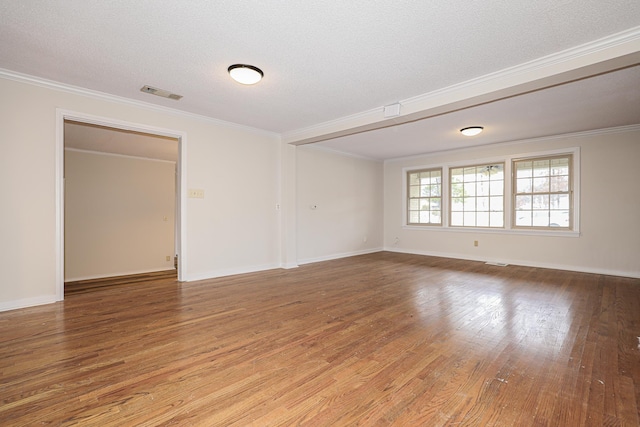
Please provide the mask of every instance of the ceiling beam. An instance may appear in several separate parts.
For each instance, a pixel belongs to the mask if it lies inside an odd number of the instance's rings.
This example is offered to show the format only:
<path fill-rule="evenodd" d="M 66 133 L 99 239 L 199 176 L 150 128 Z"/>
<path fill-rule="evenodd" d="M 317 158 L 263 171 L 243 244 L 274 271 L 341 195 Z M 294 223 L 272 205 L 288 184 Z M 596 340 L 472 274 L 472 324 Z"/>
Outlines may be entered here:
<path fill-rule="evenodd" d="M 640 26 L 576 47 L 442 89 L 400 101 L 400 115 L 391 118 L 385 117 L 383 106 L 357 114 L 305 128 L 283 133 L 282 138 L 284 142 L 294 145 L 303 145 L 416 121 L 452 112 L 546 88 L 640 64 Z"/>

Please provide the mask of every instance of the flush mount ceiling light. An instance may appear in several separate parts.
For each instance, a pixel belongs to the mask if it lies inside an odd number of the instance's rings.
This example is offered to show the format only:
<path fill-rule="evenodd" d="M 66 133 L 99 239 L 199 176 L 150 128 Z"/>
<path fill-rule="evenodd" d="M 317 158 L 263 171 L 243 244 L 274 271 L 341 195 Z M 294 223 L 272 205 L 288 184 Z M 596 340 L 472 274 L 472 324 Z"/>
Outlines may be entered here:
<path fill-rule="evenodd" d="M 254 66 L 243 64 L 236 64 L 229 66 L 228 71 L 231 77 L 236 81 L 242 84 L 249 85 L 254 84 L 258 82 L 263 78 L 264 74 L 260 69 Z"/>
<path fill-rule="evenodd" d="M 468 127 L 461 129 L 460 130 L 461 133 L 466 136 L 473 136 L 477 135 L 483 131 L 483 127 L 479 126 L 471 126 L 473 127 Z"/>

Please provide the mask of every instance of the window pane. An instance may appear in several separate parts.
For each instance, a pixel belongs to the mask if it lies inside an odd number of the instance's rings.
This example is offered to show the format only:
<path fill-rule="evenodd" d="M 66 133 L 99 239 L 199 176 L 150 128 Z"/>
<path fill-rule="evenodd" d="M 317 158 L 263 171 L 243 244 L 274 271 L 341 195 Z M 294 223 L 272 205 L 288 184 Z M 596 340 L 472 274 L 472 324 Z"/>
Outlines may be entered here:
<path fill-rule="evenodd" d="M 532 191 L 533 186 L 533 182 L 532 178 L 518 178 L 517 181 L 516 188 L 517 186 L 516 192 L 519 193 L 531 193 Z"/>
<path fill-rule="evenodd" d="M 420 183 L 419 180 L 419 175 L 421 174 L 415 173 L 410 173 L 409 176 L 409 185 L 417 185 Z"/>
<path fill-rule="evenodd" d="M 477 224 L 475 225 L 482 227 L 487 227 L 490 225 L 489 222 L 489 213 L 487 212 L 478 212 L 477 215 Z"/>
<path fill-rule="evenodd" d="M 533 162 L 533 169 L 534 167 L 533 173 L 534 177 L 540 177 L 549 176 L 549 160 L 538 160 Z"/>
<path fill-rule="evenodd" d="M 451 207 L 452 211 L 462 211 L 463 209 L 463 198 L 456 198 L 452 200 Z"/>
<path fill-rule="evenodd" d="M 533 172 L 532 168 L 533 166 L 533 162 L 529 161 L 521 161 L 516 163 L 516 176 L 519 180 L 519 178 L 523 178 L 532 177 Z"/>
<path fill-rule="evenodd" d="M 518 211 L 520 212 L 516 212 L 516 225 L 519 226 L 532 226 L 532 212 L 530 211 Z"/>
<path fill-rule="evenodd" d="M 461 212 L 452 212 L 451 215 L 451 225 L 456 226 L 462 226 L 463 224 L 463 213 Z"/>
<path fill-rule="evenodd" d="M 420 223 L 429 223 L 429 212 L 427 211 L 421 211 L 419 212 L 420 218 Z"/>
<path fill-rule="evenodd" d="M 547 177 L 542 177 L 540 178 L 534 178 L 533 181 L 534 192 L 538 193 L 541 192 L 549 192 L 549 178 Z"/>
<path fill-rule="evenodd" d="M 516 196 L 515 203 L 515 209 L 518 210 L 528 210 L 532 209 L 532 196 Z"/>
<path fill-rule="evenodd" d="M 464 182 L 475 182 L 476 180 L 476 170 L 475 166 L 470 168 L 464 168 L 464 176 L 463 178 Z"/>
<path fill-rule="evenodd" d="M 419 221 L 419 212 L 415 211 L 411 211 L 410 213 L 409 211 L 409 223 L 418 223 Z"/>
<path fill-rule="evenodd" d="M 430 214 L 430 222 L 436 224 L 440 224 L 441 222 L 441 215 L 440 211 L 431 211 Z"/>
<path fill-rule="evenodd" d="M 417 199 L 411 199 L 409 202 L 409 210 L 418 210 L 419 208 L 419 200 Z"/>
<path fill-rule="evenodd" d="M 501 196 L 494 196 L 490 197 L 490 211 L 498 212 L 502 212 L 504 209 L 504 198 Z"/>
<path fill-rule="evenodd" d="M 568 194 L 560 194 L 558 195 L 551 195 L 550 198 L 550 208 L 553 209 L 557 209 L 568 210 L 569 208 L 570 203 L 570 199 Z"/>
<path fill-rule="evenodd" d="M 409 197 L 413 198 L 421 196 L 420 195 L 420 187 L 418 186 L 410 186 L 409 191 Z"/>
<path fill-rule="evenodd" d="M 551 175 L 569 175 L 569 158 L 561 158 L 559 159 L 552 159 L 550 162 L 550 169 Z"/>
<path fill-rule="evenodd" d="M 567 192 L 569 189 L 569 176 L 555 176 L 550 178 L 550 192 Z"/>
<path fill-rule="evenodd" d="M 428 210 L 429 208 L 429 199 L 420 199 L 420 205 L 419 209 L 422 210 Z"/>
<path fill-rule="evenodd" d="M 455 169 L 451 169 L 451 179 L 452 183 L 459 183 L 463 181 L 463 169 L 459 168 Z"/>
<path fill-rule="evenodd" d="M 491 165 L 490 174 L 490 178 L 492 181 L 499 180 L 504 180 L 504 166 L 501 164 L 494 164 L 496 165 Z"/>
<path fill-rule="evenodd" d="M 433 198 L 431 199 L 430 200 L 430 210 L 440 210 L 440 198 Z"/>
<path fill-rule="evenodd" d="M 549 195 L 534 195 L 533 198 L 533 209 L 549 209 Z"/>
<path fill-rule="evenodd" d="M 476 207 L 476 199 L 473 197 L 465 197 L 463 202 L 465 211 L 475 211 Z"/>
<path fill-rule="evenodd" d="M 490 226 L 493 227 L 503 227 L 504 225 L 504 216 L 502 211 L 500 212 L 491 212 L 489 213 L 490 217 Z"/>
<path fill-rule="evenodd" d="M 569 211 L 559 211 L 552 210 L 550 213 L 550 227 L 569 227 Z"/>
<path fill-rule="evenodd" d="M 465 212 L 464 214 L 463 221 L 463 225 L 466 226 L 475 226 L 476 224 L 475 219 L 476 215 L 475 212 Z"/>
<path fill-rule="evenodd" d="M 489 194 L 489 190 L 490 186 L 488 182 L 480 182 L 477 184 L 476 191 L 476 195 L 479 196 L 488 196 Z"/>
<path fill-rule="evenodd" d="M 533 211 L 533 226 L 544 227 L 548 227 L 549 225 L 549 211 L 544 210 L 546 211 Z"/>
<path fill-rule="evenodd" d="M 489 212 L 489 197 L 478 197 L 476 200 L 476 207 L 477 211 Z"/>
<path fill-rule="evenodd" d="M 471 183 L 465 183 L 464 186 L 464 193 L 465 197 L 476 196 L 476 186 L 475 182 Z"/>
<path fill-rule="evenodd" d="M 463 184 L 452 184 L 451 187 L 451 196 L 454 198 L 460 198 L 464 196 L 464 188 Z"/>
<path fill-rule="evenodd" d="M 491 181 L 490 184 L 490 195 L 498 195 L 502 196 L 504 192 L 504 182 L 502 181 Z"/>

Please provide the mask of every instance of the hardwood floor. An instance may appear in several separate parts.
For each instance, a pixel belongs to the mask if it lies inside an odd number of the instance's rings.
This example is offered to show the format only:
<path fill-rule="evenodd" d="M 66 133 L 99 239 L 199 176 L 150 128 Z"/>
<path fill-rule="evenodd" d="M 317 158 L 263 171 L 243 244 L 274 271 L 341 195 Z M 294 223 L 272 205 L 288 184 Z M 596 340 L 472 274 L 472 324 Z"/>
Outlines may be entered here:
<path fill-rule="evenodd" d="M 92 292 L 100 288 L 103 288 L 116 286 L 137 284 L 145 284 L 151 281 L 157 281 L 161 279 L 168 279 L 174 282 L 177 278 L 177 271 L 174 269 L 140 274 L 109 277 L 104 278 L 65 282 L 64 287 L 65 296 L 71 295 L 77 293 Z"/>
<path fill-rule="evenodd" d="M 640 393 L 640 280 L 636 279 L 510 266 L 498 267 L 475 262 L 385 252 L 302 266 L 293 270 L 278 270 L 181 284 L 167 277 L 142 284 L 108 287 L 68 295 L 62 303 L 0 313 L 0 425 L 175 426 L 387 425 L 416 426 L 638 426 Z"/>

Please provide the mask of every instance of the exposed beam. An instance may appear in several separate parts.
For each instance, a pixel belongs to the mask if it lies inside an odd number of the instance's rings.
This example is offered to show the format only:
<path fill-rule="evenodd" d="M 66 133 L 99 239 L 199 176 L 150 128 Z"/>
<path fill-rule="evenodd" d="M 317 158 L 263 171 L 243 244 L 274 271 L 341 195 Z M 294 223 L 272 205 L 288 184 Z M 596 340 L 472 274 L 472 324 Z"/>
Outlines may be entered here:
<path fill-rule="evenodd" d="M 400 101 L 401 106 L 400 115 L 392 118 L 385 118 L 383 106 L 357 114 L 282 134 L 284 142 L 295 145 L 302 145 L 415 121 L 546 88 L 640 64 L 640 26 L 629 30 L 586 44 L 442 89 Z"/>

